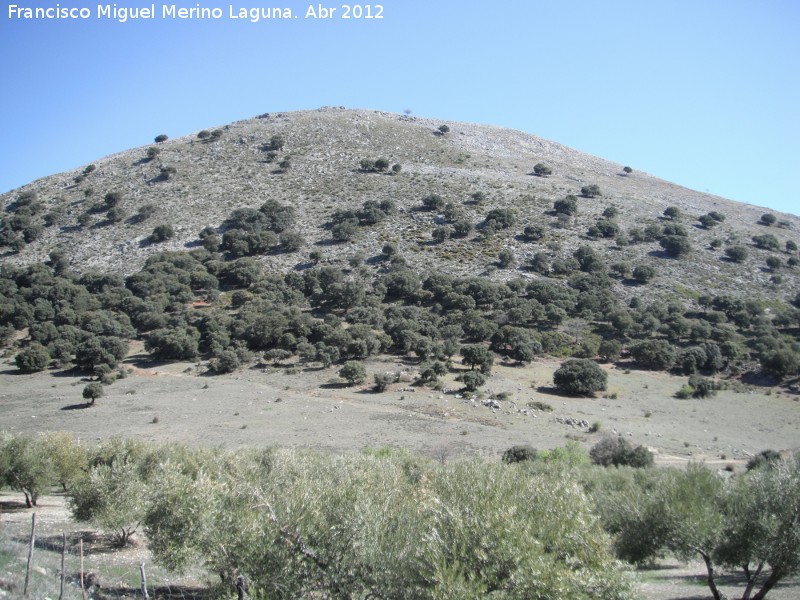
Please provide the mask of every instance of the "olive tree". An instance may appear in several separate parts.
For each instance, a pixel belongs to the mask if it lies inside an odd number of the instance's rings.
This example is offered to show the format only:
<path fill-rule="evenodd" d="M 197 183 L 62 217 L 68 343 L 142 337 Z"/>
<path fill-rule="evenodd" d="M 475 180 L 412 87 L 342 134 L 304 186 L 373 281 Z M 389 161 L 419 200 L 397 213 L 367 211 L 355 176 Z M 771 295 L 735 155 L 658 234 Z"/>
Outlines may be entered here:
<path fill-rule="evenodd" d="M 308 597 L 321 592 L 336 598 L 471 598 L 502 597 L 510 600 L 549 597 L 556 588 L 563 598 L 622 600 L 630 598 L 630 583 L 611 554 L 609 539 L 593 516 L 590 502 L 574 480 L 556 471 L 541 473 L 475 460 L 441 464 L 402 453 L 387 452 L 333 456 L 298 450 L 272 450 L 249 457 L 226 455 L 192 473 L 173 463 L 161 465 L 156 477 L 159 492 L 153 495 L 146 521 L 149 548 L 158 562 L 171 568 L 184 568 L 199 559 L 207 570 L 228 577 L 241 573 L 266 594 L 275 599 Z"/>
<path fill-rule="evenodd" d="M 796 459 L 776 461 L 763 468 L 755 469 L 731 479 L 724 479 L 704 466 L 691 463 L 686 470 L 667 469 L 654 478 L 640 481 L 647 487 L 647 493 L 620 494 L 616 498 L 619 507 L 628 517 L 617 522 L 617 547 L 637 549 L 635 558 L 639 561 L 654 557 L 663 550 L 670 550 L 678 559 L 688 560 L 700 556 L 706 566 L 707 582 L 714 600 L 722 600 L 723 596 L 717 585 L 719 568 L 740 569 L 746 579 L 740 600 L 761 600 L 781 580 L 800 571 L 800 528 L 796 522 L 800 511 L 800 460 Z"/>
<path fill-rule="evenodd" d="M 119 456 L 110 461 L 94 465 L 84 476 L 76 481 L 68 493 L 68 502 L 73 518 L 81 522 L 89 522 L 102 529 L 112 531 L 118 546 L 125 547 L 145 516 L 147 492 L 146 484 L 141 473 L 143 467 L 133 457 Z"/>
<path fill-rule="evenodd" d="M 39 496 L 57 481 L 58 477 L 52 456 L 45 445 L 39 440 L 27 435 L 16 435 L 4 439 L 0 437 L 0 482 L 23 493 L 27 507 L 31 508 L 37 505 Z"/>

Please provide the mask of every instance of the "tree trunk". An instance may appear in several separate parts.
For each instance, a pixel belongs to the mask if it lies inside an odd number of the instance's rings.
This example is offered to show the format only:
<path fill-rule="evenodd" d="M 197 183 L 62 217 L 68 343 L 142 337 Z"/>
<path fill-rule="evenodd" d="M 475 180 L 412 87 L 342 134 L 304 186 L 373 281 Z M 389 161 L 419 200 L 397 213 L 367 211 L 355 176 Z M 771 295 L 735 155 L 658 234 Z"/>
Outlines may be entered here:
<path fill-rule="evenodd" d="M 703 551 L 699 551 L 706 565 L 708 575 L 707 579 L 710 590 L 713 596 L 714 600 L 725 600 L 724 598 L 717 588 L 714 577 L 713 566 L 710 556 Z"/>
<path fill-rule="evenodd" d="M 26 507 L 30 509 L 31 507 L 32 509 L 35 504 L 35 503 L 32 498 L 30 493 L 26 489 L 22 489 L 25 498 L 26 506 Z"/>
<path fill-rule="evenodd" d="M 749 565 L 744 565 L 743 570 L 747 578 L 747 585 L 743 594 L 741 600 L 750 600 L 751 595 L 757 579 L 762 570 L 764 564 L 762 561 L 757 567 L 755 571 L 751 573 L 749 569 Z"/>
<path fill-rule="evenodd" d="M 777 568 L 773 568 L 772 572 L 756 595 L 753 596 L 753 600 L 762 600 L 777 582 L 783 577 L 783 573 Z"/>

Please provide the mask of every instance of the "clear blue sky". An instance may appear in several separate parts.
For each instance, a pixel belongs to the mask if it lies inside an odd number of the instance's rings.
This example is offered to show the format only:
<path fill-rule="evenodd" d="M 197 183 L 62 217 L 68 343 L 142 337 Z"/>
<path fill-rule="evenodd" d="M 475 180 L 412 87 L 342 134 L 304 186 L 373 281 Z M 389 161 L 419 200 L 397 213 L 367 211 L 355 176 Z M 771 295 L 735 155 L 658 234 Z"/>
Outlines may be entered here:
<path fill-rule="evenodd" d="M 60 0 L 60 7 L 88 7 L 93 15 L 85 20 L 24 21 L 9 18 L 9 4 L 29 7 L 57 5 L 51 1 L 5 0 L 0 18 L 0 158 L 0 193 L 42 176 L 74 168 L 114 152 L 150 143 L 159 132 L 175 137 L 264 113 L 339 105 L 399 112 L 409 108 L 417 116 L 500 125 L 522 130 L 699 190 L 800 215 L 796 181 L 800 176 L 800 3 L 796 0 L 481 0 L 382 0 L 383 20 L 304 19 L 309 2 L 247 0 L 233 7 L 272 6 L 293 8 L 299 19 L 255 22 L 228 19 L 229 0 L 178 2 L 180 6 L 220 7 L 224 18 L 217 20 L 164 20 L 156 2 L 157 19 L 121 23 L 97 18 L 97 4 L 83 0 Z M 117 7 L 150 6 L 148 2 L 117 0 Z"/>

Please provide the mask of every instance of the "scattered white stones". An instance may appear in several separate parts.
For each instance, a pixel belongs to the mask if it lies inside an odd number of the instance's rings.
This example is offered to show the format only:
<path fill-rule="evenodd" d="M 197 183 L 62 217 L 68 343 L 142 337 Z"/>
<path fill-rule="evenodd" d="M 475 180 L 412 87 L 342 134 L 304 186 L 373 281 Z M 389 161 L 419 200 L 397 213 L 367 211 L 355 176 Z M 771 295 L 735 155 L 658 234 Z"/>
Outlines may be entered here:
<path fill-rule="evenodd" d="M 554 420 L 559 423 L 572 426 L 574 427 L 587 428 L 589 427 L 589 423 L 583 419 L 578 419 L 570 417 L 555 417 Z"/>

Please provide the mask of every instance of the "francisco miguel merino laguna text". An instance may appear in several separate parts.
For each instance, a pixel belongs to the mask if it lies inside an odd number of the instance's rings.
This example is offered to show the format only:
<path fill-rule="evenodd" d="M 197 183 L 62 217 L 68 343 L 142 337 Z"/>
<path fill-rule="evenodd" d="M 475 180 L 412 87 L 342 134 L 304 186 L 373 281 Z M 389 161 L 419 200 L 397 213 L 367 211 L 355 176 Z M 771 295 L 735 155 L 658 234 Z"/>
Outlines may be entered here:
<path fill-rule="evenodd" d="M 115 20 L 122 23 L 134 19 L 142 20 L 153 19 L 193 20 L 216 19 L 240 19 L 257 22 L 263 19 L 290 19 L 299 17 L 286 7 L 260 7 L 256 8 L 228 6 L 227 13 L 218 7 L 202 7 L 199 3 L 194 7 L 182 7 L 172 4 L 155 5 L 130 7 L 113 4 L 97 4 L 95 12 L 87 7 L 68 7 L 57 4 L 53 7 L 29 7 L 10 4 L 8 8 L 8 18 L 19 20 L 86 20 L 94 16 L 98 19 Z M 337 18 L 352 18 L 381 19 L 383 10 L 382 5 L 342 5 L 338 7 L 331 7 L 321 4 L 309 4 L 304 16 L 305 19 L 331 19 L 340 7 L 341 11 Z"/>

